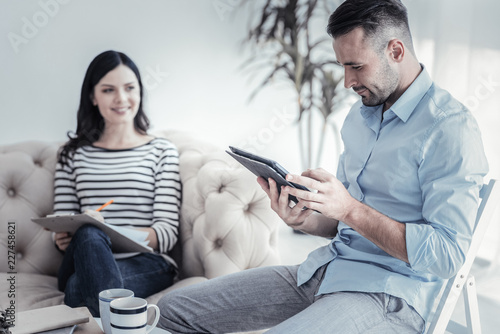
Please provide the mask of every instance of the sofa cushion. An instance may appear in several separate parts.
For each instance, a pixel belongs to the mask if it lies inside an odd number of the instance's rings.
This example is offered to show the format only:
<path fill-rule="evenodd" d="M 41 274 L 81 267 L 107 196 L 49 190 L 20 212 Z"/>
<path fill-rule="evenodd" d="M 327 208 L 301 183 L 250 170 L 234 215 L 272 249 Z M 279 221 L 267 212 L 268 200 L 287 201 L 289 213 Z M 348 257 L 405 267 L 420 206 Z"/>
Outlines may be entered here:
<path fill-rule="evenodd" d="M 0 273 L 0 282 L 8 282 L 9 278 L 15 275 L 15 287 L 13 290 L 11 284 L 0 284 L 0 294 L 2 297 L 0 300 L 0 308 L 6 309 L 9 303 L 13 300 L 17 311 L 21 311 L 25 310 L 51 306 L 61 304 L 63 304 L 64 294 L 57 289 L 57 278 L 52 276 L 29 273 L 18 273 L 14 275 L 6 273 Z M 10 298 L 4 298 L 4 296 L 8 297 Z"/>
<path fill-rule="evenodd" d="M 27 310 L 58 305 L 64 303 L 64 294 L 57 289 L 57 278 L 52 276 L 36 274 L 17 273 L 16 275 L 0 273 L 0 282 L 8 282 L 9 278 L 15 275 L 14 285 L 13 289 L 10 284 L 0 284 L 0 295 L 6 298 L 0 298 L 0 308 L 5 310 L 13 299 L 17 312 Z M 177 282 L 167 289 L 146 298 L 149 303 L 156 304 L 161 297 L 169 291 L 207 280 L 203 277 L 191 277 Z"/>

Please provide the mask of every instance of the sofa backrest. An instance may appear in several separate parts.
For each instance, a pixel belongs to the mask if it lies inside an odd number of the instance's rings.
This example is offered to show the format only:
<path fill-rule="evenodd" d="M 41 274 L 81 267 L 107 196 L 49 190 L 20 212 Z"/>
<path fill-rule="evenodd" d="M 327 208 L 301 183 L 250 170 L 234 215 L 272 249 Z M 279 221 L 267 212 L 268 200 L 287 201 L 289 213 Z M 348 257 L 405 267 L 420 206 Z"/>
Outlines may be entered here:
<path fill-rule="evenodd" d="M 16 251 L 15 272 L 41 273 L 51 275 L 56 275 L 62 256 L 53 244 L 50 232 L 44 230 L 38 225 L 30 221 L 32 217 L 44 217 L 53 211 L 53 181 L 56 158 L 59 143 L 54 143 L 35 141 L 29 141 L 0 147 L 0 257 L 6 260 L 0 261 L 0 272 L 6 272 L 10 271 L 8 259 L 9 247 L 15 244 Z M 9 245 L 7 240 L 15 241 Z"/>
<path fill-rule="evenodd" d="M 180 158 L 180 172 L 183 185 L 183 199 L 181 211 L 180 240 L 172 255 L 180 265 L 183 277 L 198 276 L 214 277 L 249 268 L 279 263 L 277 244 L 279 218 L 270 208 L 268 198 L 255 181 L 255 177 L 220 149 L 190 134 L 179 131 L 160 131 L 155 134 L 167 138 L 178 147 Z M 55 276 L 63 256 L 56 249 L 52 241 L 50 232 L 44 230 L 30 220 L 34 217 L 42 217 L 53 212 L 53 180 L 57 151 L 61 143 L 30 141 L 0 147 L 0 258 L 8 259 L 10 226 L 15 226 L 16 272 L 36 273 Z M 0 272 L 9 272 L 8 261 L 0 261 Z"/>
<path fill-rule="evenodd" d="M 185 277 L 200 276 L 211 278 L 255 267 L 279 264 L 278 237 L 279 226 L 284 223 L 270 208 L 269 199 L 256 181 L 256 177 L 227 154 L 223 148 L 219 148 L 193 135 L 180 131 L 169 130 L 156 133 L 169 139 L 177 146 L 180 157 L 180 171 L 183 188 L 183 196 L 181 212 L 182 272 Z"/>

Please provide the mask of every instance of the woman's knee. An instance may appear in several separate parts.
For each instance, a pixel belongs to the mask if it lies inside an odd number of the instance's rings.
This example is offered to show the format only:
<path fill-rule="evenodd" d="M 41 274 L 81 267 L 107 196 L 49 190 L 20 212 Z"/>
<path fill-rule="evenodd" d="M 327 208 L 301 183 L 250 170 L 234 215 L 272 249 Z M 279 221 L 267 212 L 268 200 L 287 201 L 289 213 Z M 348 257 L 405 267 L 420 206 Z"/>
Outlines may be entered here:
<path fill-rule="evenodd" d="M 108 239 L 107 235 L 101 230 L 97 227 L 94 226 L 90 224 L 85 224 L 80 227 L 75 233 L 72 239 L 75 240 L 82 241 L 95 240 L 104 239 Z"/>

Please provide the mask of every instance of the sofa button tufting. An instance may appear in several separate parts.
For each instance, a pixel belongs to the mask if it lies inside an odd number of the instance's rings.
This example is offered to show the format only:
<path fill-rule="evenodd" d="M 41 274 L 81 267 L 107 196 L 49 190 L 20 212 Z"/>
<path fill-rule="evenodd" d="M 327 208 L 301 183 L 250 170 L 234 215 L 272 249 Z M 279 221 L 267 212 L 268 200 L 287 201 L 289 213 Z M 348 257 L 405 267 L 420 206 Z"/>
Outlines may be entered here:
<path fill-rule="evenodd" d="M 17 259 L 20 260 L 23 258 L 23 253 L 19 252 L 17 252 L 16 255 Z"/>
<path fill-rule="evenodd" d="M 38 167 L 42 167 L 42 165 L 40 161 L 34 161 L 34 165 Z"/>
<path fill-rule="evenodd" d="M 219 188 L 218 192 L 220 193 L 224 192 L 225 188 L 224 184 L 223 186 L 222 184 Z"/>
<path fill-rule="evenodd" d="M 223 244 L 223 240 L 221 239 L 217 239 L 215 242 L 215 244 L 217 248 L 221 248 Z"/>
<path fill-rule="evenodd" d="M 8 189 L 7 193 L 9 197 L 14 197 L 16 195 L 16 191 L 12 188 Z"/>

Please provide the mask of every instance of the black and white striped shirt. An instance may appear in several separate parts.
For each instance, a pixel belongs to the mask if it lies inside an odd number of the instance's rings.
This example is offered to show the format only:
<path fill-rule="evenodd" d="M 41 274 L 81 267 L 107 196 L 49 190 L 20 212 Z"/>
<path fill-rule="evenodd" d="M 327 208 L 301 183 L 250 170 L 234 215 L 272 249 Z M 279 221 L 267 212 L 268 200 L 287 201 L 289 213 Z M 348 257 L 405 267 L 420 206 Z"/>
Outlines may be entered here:
<path fill-rule="evenodd" d="M 175 244 L 178 238 L 179 216 L 181 201 L 181 184 L 179 172 L 179 161 L 177 149 L 171 142 L 162 138 L 156 138 L 146 144 L 132 149 L 113 150 L 90 146 L 81 147 L 76 150 L 74 156 L 64 166 L 57 164 L 55 175 L 55 183 L 54 214 L 61 214 L 79 213 L 88 210 L 96 210 L 104 203 L 112 199 L 115 201 L 101 212 L 106 222 L 115 225 L 141 227 L 151 227 L 156 231 L 160 253 L 167 253 Z"/>

